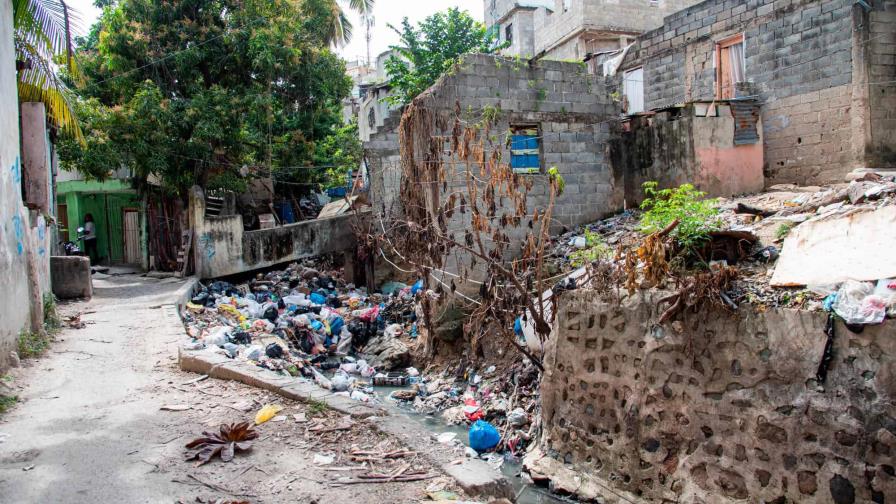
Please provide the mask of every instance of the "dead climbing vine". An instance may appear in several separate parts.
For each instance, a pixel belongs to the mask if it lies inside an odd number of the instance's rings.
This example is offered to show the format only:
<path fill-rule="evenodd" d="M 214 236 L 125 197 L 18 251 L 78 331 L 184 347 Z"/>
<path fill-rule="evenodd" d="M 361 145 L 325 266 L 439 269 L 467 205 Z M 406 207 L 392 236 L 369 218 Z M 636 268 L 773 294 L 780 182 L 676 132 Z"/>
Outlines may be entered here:
<path fill-rule="evenodd" d="M 469 316 L 464 327 L 474 347 L 485 332 L 496 332 L 541 367 L 540 361 L 518 342 L 512 330 L 515 319 L 523 313 L 531 317 L 539 337 L 545 339 L 552 329 L 543 304 L 533 302 L 537 294 L 547 289 L 544 264 L 545 250 L 549 246 L 554 202 L 562 189 L 562 179 L 555 169 L 544 175 L 522 175 L 515 173 L 503 156 L 509 145 L 499 143 L 508 137 L 502 132 L 494 133 L 501 116 L 500 109 L 484 108 L 477 120 L 462 112 L 458 103 L 451 112 L 433 106 L 433 98 L 425 92 L 406 108 L 399 127 L 400 157 L 400 206 L 376 217 L 380 223 L 376 240 L 381 254 L 390 261 L 413 270 L 440 299 L 437 303 L 426 297 L 424 305 L 424 323 L 429 335 L 434 334 L 434 310 L 450 301 L 463 304 Z M 547 204 L 532 208 L 527 198 L 536 181 L 545 182 L 540 186 L 546 188 Z M 423 340 L 425 357 L 431 357 L 434 350 L 432 337 Z"/>

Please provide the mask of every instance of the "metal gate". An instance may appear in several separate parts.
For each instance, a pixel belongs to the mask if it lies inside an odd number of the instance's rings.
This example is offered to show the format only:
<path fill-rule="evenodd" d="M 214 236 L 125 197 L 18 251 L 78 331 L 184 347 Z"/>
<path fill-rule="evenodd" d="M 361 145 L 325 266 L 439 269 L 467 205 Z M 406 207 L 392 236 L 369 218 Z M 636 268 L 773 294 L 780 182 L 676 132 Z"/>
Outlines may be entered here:
<path fill-rule="evenodd" d="M 123 214 L 124 254 L 124 263 L 134 265 L 142 263 L 142 257 L 140 243 L 140 226 L 139 211 L 135 209 L 124 209 Z"/>

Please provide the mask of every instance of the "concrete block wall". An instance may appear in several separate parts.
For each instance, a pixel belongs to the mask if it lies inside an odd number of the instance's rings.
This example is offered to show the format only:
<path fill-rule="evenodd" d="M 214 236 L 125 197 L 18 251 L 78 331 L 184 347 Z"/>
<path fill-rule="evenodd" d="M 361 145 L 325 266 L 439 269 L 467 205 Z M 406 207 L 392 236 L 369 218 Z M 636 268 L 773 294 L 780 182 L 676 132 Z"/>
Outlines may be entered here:
<path fill-rule="evenodd" d="M 614 185 L 607 155 L 609 122 L 619 111 L 619 104 L 612 100 L 602 78 L 588 74 L 585 65 L 554 61 L 539 61 L 533 65 L 515 59 L 483 55 L 471 55 L 466 57 L 453 75 L 448 75 L 421 97 L 427 105 L 453 121 L 455 107 L 459 104 L 462 115 L 472 113 L 474 118 L 487 108 L 492 107 L 498 110 L 497 119 L 491 128 L 495 147 L 502 151 L 503 162 L 509 162 L 510 152 L 504 138 L 512 125 L 533 125 L 539 128 L 541 140 L 542 173 L 555 165 L 566 181 L 566 191 L 555 203 L 554 214 L 561 224 L 571 226 L 592 221 L 615 210 L 617 204 Z M 530 175 L 534 184 L 529 200 L 534 209 L 547 204 L 546 177 L 542 174 Z M 457 179 L 457 187 L 461 187 L 464 181 Z"/>
<path fill-rule="evenodd" d="M 42 304 L 43 294 L 50 292 L 50 277 L 49 258 L 51 251 L 53 230 L 41 212 L 29 209 L 23 200 L 24 164 L 20 149 L 19 106 L 17 98 L 16 74 L 14 70 L 15 54 L 13 42 L 13 15 L 11 2 L 1 2 L 0 7 L 0 63 L 6 70 L 0 72 L 0 277 L 3 283 L 3 301 L 0 305 L 0 375 L 9 366 L 11 352 L 16 350 L 18 337 L 22 331 L 39 330 L 43 319 Z M 49 162 L 43 165 L 46 173 L 32 173 L 33 193 L 35 208 L 47 209 L 49 205 Z M 31 113 L 28 119 L 34 119 L 45 134 L 45 119 L 35 119 Z M 40 140 L 44 141 L 43 162 L 50 156 L 43 136 Z M 33 111 L 41 107 L 28 107 Z"/>
<path fill-rule="evenodd" d="M 536 54 L 544 52 L 546 57 L 557 59 L 581 59 L 585 57 L 584 46 L 565 41 L 583 31 L 592 31 L 636 35 L 661 25 L 665 16 L 694 4 L 696 0 L 661 0 L 656 2 L 649 0 L 571 0 L 567 11 L 563 11 L 563 0 L 554 0 L 554 10 L 539 9 L 534 12 L 535 38 L 534 43 Z"/>
<path fill-rule="evenodd" d="M 748 84 L 742 94 L 758 94 L 766 104 L 762 109 L 766 146 L 765 172 L 768 184 L 787 182 L 830 182 L 842 180 L 844 174 L 864 163 L 864 152 L 852 146 L 862 143 L 863 126 L 856 123 L 858 114 L 867 109 L 867 104 L 857 98 L 853 84 L 854 62 L 853 54 L 857 33 L 868 28 L 855 25 L 862 9 L 849 0 L 708 0 L 666 17 L 663 26 L 642 35 L 622 66 L 625 70 L 643 65 L 645 78 L 644 88 L 646 109 L 656 109 L 687 101 L 712 99 L 715 95 L 716 65 L 714 51 L 715 44 L 726 37 L 742 33 L 745 40 L 745 71 Z"/>
<path fill-rule="evenodd" d="M 565 292 L 559 299 L 557 323 L 545 351 L 545 375 L 541 383 L 543 451 L 569 467 L 579 469 L 602 482 L 593 489 L 599 501 L 624 492 L 640 502 L 686 502 L 691 503 L 776 502 L 827 503 L 889 502 L 896 492 L 893 463 L 896 446 L 896 325 L 893 320 L 855 334 L 838 322 L 835 329 L 834 354 L 824 387 L 818 388 L 816 373 L 826 340 L 826 314 L 774 309 L 760 314 L 743 304 L 736 314 L 710 310 L 687 314 L 677 323 L 656 325 L 663 308 L 656 305 L 663 293 L 655 292 L 615 301 L 602 301 L 589 289 Z M 579 491 L 591 492 L 581 483 Z"/>
<path fill-rule="evenodd" d="M 360 216 L 350 213 L 330 218 L 311 220 L 274 228 L 251 231 L 244 230 L 241 216 L 206 216 L 205 194 L 199 187 L 193 187 L 190 193 L 189 220 L 194 234 L 192 247 L 196 276 L 202 279 L 209 279 L 244 273 L 315 256 L 352 250 L 356 247 L 355 228 L 356 218 L 366 219 L 366 212 Z"/>
<path fill-rule="evenodd" d="M 869 68 L 867 73 L 870 117 L 869 166 L 876 167 L 889 167 L 896 166 L 896 0 L 877 0 L 873 2 L 875 9 L 870 13 L 869 20 L 870 28 L 867 39 L 868 47 Z"/>

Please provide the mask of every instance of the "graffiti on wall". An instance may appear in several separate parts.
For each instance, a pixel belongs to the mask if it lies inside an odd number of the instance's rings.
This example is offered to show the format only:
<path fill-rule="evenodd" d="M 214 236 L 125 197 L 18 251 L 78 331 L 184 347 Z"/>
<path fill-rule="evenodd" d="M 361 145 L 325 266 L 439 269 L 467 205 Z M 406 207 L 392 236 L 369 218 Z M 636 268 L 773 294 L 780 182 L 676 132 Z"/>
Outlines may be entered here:
<path fill-rule="evenodd" d="M 200 238 L 200 246 L 208 259 L 211 260 L 216 254 L 214 245 L 214 241 L 210 233 L 204 233 Z"/>
<path fill-rule="evenodd" d="M 24 225 L 21 216 L 17 213 L 12 217 L 12 221 L 16 243 L 16 248 L 18 256 L 24 254 Z"/>
<path fill-rule="evenodd" d="M 14 183 L 19 183 L 22 181 L 22 177 L 21 164 L 19 156 L 16 156 L 14 163 L 11 165 L 10 170 L 12 177 Z"/>

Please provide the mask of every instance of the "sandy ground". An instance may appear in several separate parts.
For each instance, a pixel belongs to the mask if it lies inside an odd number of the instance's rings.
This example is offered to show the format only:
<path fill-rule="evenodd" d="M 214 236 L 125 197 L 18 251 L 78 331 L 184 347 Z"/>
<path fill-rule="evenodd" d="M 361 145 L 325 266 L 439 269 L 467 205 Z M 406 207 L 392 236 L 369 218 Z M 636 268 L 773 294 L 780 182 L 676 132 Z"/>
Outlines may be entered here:
<path fill-rule="evenodd" d="M 86 328 L 63 330 L 44 358 L 23 361 L 23 367 L 10 372 L 21 402 L 0 419 L 0 502 L 19 503 L 184 503 L 207 502 L 397 503 L 425 501 L 428 490 L 451 489 L 452 481 L 440 475 L 419 456 L 363 464 L 350 459 L 355 449 L 381 453 L 400 449 L 399 443 L 371 429 L 365 421 L 352 421 L 350 429 L 319 433 L 314 428 L 345 425 L 347 421 L 335 412 L 292 402 L 244 385 L 210 379 L 192 383 L 198 376 L 182 372 L 176 366 L 176 349 L 184 329 L 173 313 L 174 295 L 182 281 L 144 279 L 136 276 L 114 276 L 95 280 L 95 298 L 89 302 L 61 305 L 62 315 L 81 313 Z M 258 425 L 259 438 L 249 453 L 238 453 L 231 464 L 217 460 L 200 467 L 184 460 L 184 445 L 205 430 L 215 431 L 220 424 L 252 420 L 262 404 L 277 403 L 285 407 L 282 420 Z M 344 484 L 369 471 L 387 473 L 405 468 L 438 476 L 424 481 L 369 484 Z M 331 463 L 317 456 L 336 455 Z M 178 411 L 165 411 L 162 406 L 175 406 Z"/>

